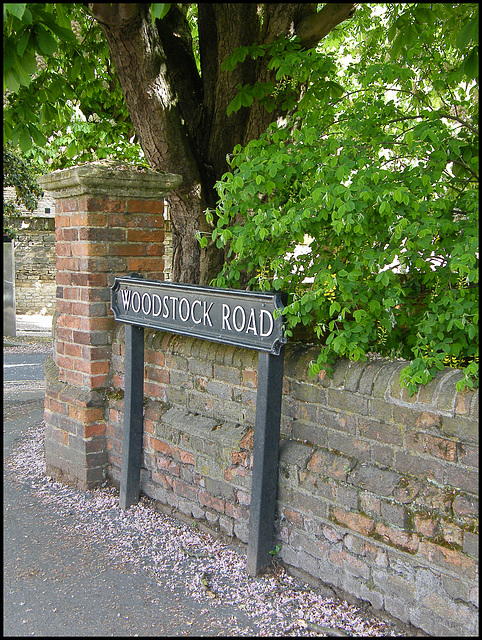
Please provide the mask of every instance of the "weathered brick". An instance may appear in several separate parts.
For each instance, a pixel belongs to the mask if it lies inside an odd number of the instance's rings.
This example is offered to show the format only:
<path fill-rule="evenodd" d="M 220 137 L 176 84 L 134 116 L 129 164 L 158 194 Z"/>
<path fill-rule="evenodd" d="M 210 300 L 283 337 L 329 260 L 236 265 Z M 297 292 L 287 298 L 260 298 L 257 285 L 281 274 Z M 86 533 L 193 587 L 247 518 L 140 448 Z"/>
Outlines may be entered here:
<path fill-rule="evenodd" d="M 471 466 L 478 469 L 479 463 L 479 446 L 474 446 L 459 442 L 457 445 L 457 460 L 464 465 Z"/>
<path fill-rule="evenodd" d="M 395 451 L 393 447 L 387 445 L 383 445 L 373 444 L 371 447 L 371 454 L 373 462 L 381 465 L 387 467 L 391 467 L 393 464 L 395 453 Z"/>
<path fill-rule="evenodd" d="M 453 510 L 456 515 L 463 517 L 470 517 L 477 516 L 479 511 L 478 500 L 475 496 L 471 496 L 462 494 L 455 497 L 453 501 Z"/>
<path fill-rule="evenodd" d="M 163 228 L 154 229 L 154 228 L 147 229 L 133 228 L 128 228 L 127 233 L 127 241 L 129 244 L 134 243 L 142 243 L 145 247 L 147 243 L 164 243 L 164 238 L 165 232 Z"/>
<path fill-rule="evenodd" d="M 157 455 L 155 459 L 156 461 L 156 468 L 167 472 L 172 475 L 180 477 L 181 473 L 179 463 L 172 460 L 161 455 Z"/>
<path fill-rule="evenodd" d="M 176 478 L 173 478 L 172 486 L 173 490 L 176 494 L 193 501 L 197 502 L 199 489 L 184 482 Z"/>
<path fill-rule="evenodd" d="M 407 448 L 417 453 L 427 454 L 448 461 L 455 461 L 456 455 L 456 444 L 454 441 L 442 438 L 432 436 L 428 434 L 419 432 L 408 432 L 405 437 L 405 443 Z"/>
<path fill-rule="evenodd" d="M 381 515 L 384 520 L 389 523 L 402 528 L 406 528 L 407 524 L 407 516 L 406 509 L 402 506 L 395 503 L 388 502 L 381 500 Z"/>
<path fill-rule="evenodd" d="M 344 535 L 335 528 L 326 524 L 322 524 L 322 532 L 325 538 L 331 543 L 335 543 L 339 542 L 343 539 Z"/>
<path fill-rule="evenodd" d="M 126 209 L 128 213 L 140 213 L 159 214 L 163 214 L 164 210 L 164 199 L 156 200 L 132 199 L 128 199 L 127 202 L 127 209 Z M 159 219 L 159 222 L 163 220 L 162 215 Z"/>
<path fill-rule="evenodd" d="M 328 558 L 331 563 L 336 566 L 342 571 L 354 576 L 358 576 L 366 580 L 368 580 L 370 576 L 370 568 L 366 563 L 359 558 L 354 557 L 350 554 L 344 551 L 332 550 L 329 554 Z"/>
<path fill-rule="evenodd" d="M 167 455 L 172 455 L 172 451 L 170 446 L 166 443 L 161 441 L 156 438 L 151 437 L 150 440 L 150 445 L 153 449 L 154 451 L 158 451 Z"/>
<path fill-rule="evenodd" d="M 107 212 L 124 212 L 126 208 L 126 204 L 124 199 L 91 196 L 91 194 L 81 197 L 79 209 L 88 212 L 103 212 L 104 214 Z"/>
<path fill-rule="evenodd" d="M 207 492 L 203 490 L 199 490 L 198 495 L 199 502 L 203 505 L 216 511 L 220 513 L 224 513 L 225 506 L 225 502 L 223 499 L 217 498 L 211 495 Z"/>
<path fill-rule="evenodd" d="M 425 411 L 422 411 L 420 415 L 416 418 L 415 423 L 415 427 L 425 429 L 440 429 L 442 422 L 442 417 L 439 415 Z"/>
<path fill-rule="evenodd" d="M 386 595 L 396 596 L 403 599 L 404 602 L 409 603 L 415 601 L 417 593 L 413 581 L 406 579 L 399 575 L 388 574 L 387 572 L 379 570 L 373 570 L 372 573 L 373 580 L 376 586 L 380 587 Z"/>
<path fill-rule="evenodd" d="M 401 446 L 403 443 L 403 438 L 401 429 L 395 425 L 393 425 L 366 417 L 360 418 L 358 427 L 359 429 L 360 435 L 376 442 Z"/>
<path fill-rule="evenodd" d="M 478 471 L 474 471 L 457 467 L 449 467 L 446 471 L 445 481 L 447 485 L 472 493 L 477 493 L 479 485 L 479 476 Z"/>
<path fill-rule="evenodd" d="M 225 514 L 239 522 L 249 522 L 249 510 L 244 507 L 237 505 L 232 504 L 228 499 L 225 503 Z"/>
<path fill-rule="evenodd" d="M 323 427 L 342 431 L 351 434 L 355 434 L 357 426 L 355 417 L 342 412 L 333 412 L 323 407 L 319 407 L 317 421 Z"/>
<path fill-rule="evenodd" d="M 461 551 L 444 547 L 428 541 L 421 541 L 419 550 L 419 554 L 427 558 L 429 562 L 443 569 L 448 570 L 455 571 L 465 575 L 469 579 L 476 579 L 478 564 L 476 560 L 467 556 Z"/>
<path fill-rule="evenodd" d="M 365 535 L 369 535 L 374 530 L 375 524 L 373 520 L 363 515 L 346 511 L 338 507 L 334 507 L 332 513 L 333 517 L 337 522 L 346 526 L 346 527 Z"/>
<path fill-rule="evenodd" d="M 464 534 L 463 530 L 456 524 L 452 522 L 448 521 L 442 520 L 439 525 L 441 533 L 445 541 L 450 544 L 454 544 L 462 548 Z"/>
<path fill-rule="evenodd" d="M 430 593 L 421 598 L 417 606 L 413 607 L 411 613 L 411 618 L 414 624 L 426 630 L 430 629 L 431 635 L 443 637 L 467 635 L 476 635 L 477 617 L 471 609 L 465 604 L 454 602 L 443 595 L 438 593 Z M 466 633 L 469 628 L 471 633 Z"/>
<path fill-rule="evenodd" d="M 358 491 L 350 487 L 343 485 L 339 485 L 335 487 L 335 500 L 336 504 L 348 510 L 355 509 L 355 511 L 358 507 Z"/>
<path fill-rule="evenodd" d="M 376 496 L 370 493 L 366 492 L 362 492 L 359 496 L 361 510 L 368 514 L 381 515 L 381 500 Z"/>
<path fill-rule="evenodd" d="M 326 390 L 317 386 L 294 380 L 291 383 L 291 395 L 294 399 L 302 402 L 306 402 L 314 404 L 326 404 Z"/>
<path fill-rule="evenodd" d="M 479 535 L 472 533 L 468 531 L 465 531 L 464 534 L 463 551 L 468 555 L 478 559 L 479 555 Z"/>
<path fill-rule="evenodd" d="M 327 399 L 324 403 L 336 410 L 339 409 L 343 411 L 350 412 L 359 415 L 368 415 L 368 401 L 364 396 L 344 390 L 330 388 L 327 391 Z"/>
<path fill-rule="evenodd" d="M 368 462 L 370 459 L 370 444 L 365 441 L 355 437 L 338 432 L 330 431 L 327 435 L 327 441 L 329 448 L 337 450 L 344 454 L 355 458 L 360 462 Z"/>
<path fill-rule="evenodd" d="M 366 463 L 356 465 L 356 467 L 349 473 L 348 482 L 358 487 L 372 492 L 382 496 L 387 496 L 391 495 L 400 479 L 400 475 L 392 471 L 387 471 Z"/>
<path fill-rule="evenodd" d="M 479 431 L 478 428 L 478 421 L 475 419 L 460 415 L 459 416 L 453 417 L 443 416 L 442 421 L 442 433 L 446 436 L 459 438 L 461 441 L 473 444 L 478 444 Z"/>
<path fill-rule="evenodd" d="M 419 546 L 419 536 L 416 534 L 408 534 L 407 532 L 399 530 L 381 523 L 377 523 L 375 527 L 376 532 L 386 543 L 394 545 L 399 548 L 402 548 L 411 553 L 416 552 Z"/>
<path fill-rule="evenodd" d="M 414 515 L 413 520 L 415 531 L 426 537 L 432 537 L 436 534 L 438 522 L 436 518 L 419 515 Z"/>
<path fill-rule="evenodd" d="M 435 481 L 440 484 L 444 483 L 445 468 L 442 464 L 434 459 L 426 459 L 420 456 L 412 455 L 404 450 L 396 451 L 394 466 L 395 470 L 401 473 L 408 473 L 416 476 L 427 477 Z"/>
<path fill-rule="evenodd" d="M 366 546 L 365 541 L 351 534 L 346 534 L 343 539 L 343 543 L 346 548 L 352 553 L 357 555 L 366 556 Z"/>

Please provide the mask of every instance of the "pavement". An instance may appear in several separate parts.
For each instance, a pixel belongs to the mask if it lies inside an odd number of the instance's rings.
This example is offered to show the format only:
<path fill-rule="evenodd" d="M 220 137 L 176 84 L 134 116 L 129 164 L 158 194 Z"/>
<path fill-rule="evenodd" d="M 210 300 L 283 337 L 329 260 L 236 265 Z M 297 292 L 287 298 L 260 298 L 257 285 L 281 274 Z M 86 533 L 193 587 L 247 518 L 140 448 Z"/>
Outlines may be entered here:
<path fill-rule="evenodd" d="M 16 336 L 4 336 L 4 346 L 8 346 L 8 344 L 18 342 L 15 338 L 32 337 L 38 337 L 43 338 L 51 336 L 52 324 L 53 317 L 49 315 L 33 314 L 16 315 Z"/>

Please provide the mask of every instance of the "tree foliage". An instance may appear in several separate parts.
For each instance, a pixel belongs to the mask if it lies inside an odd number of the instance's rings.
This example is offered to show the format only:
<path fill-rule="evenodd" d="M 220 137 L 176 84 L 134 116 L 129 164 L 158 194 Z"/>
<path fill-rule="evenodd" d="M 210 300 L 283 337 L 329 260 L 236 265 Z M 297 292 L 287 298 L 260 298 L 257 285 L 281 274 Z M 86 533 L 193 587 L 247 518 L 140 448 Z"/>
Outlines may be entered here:
<path fill-rule="evenodd" d="M 171 198 L 176 280 L 207 283 L 222 255 L 226 263 L 215 283 L 222 285 L 285 289 L 290 296 L 286 314 L 289 330 L 307 326 L 321 346 L 320 358 L 312 366 L 313 374 L 339 356 L 362 360 L 374 353 L 411 360 L 403 378 L 412 393 L 447 362 L 465 368 L 459 387 L 474 385 L 477 366 L 478 190 L 478 4 L 409 3 L 369 4 L 208 4 L 61 4 L 4 4 L 4 138 L 19 146 L 27 158 L 34 153 L 45 170 L 105 157 L 148 163 L 154 169 L 183 173 L 184 182 Z"/>
<path fill-rule="evenodd" d="M 37 145 L 50 141 L 44 148 L 51 168 L 56 168 L 51 158 L 60 158 L 61 166 L 108 155 L 129 158 L 136 155 L 136 147 L 127 143 L 133 133 L 125 116 L 127 111 L 146 160 L 151 169 L 183 174 L 183 183 L 170 195 L 173 238 L 173 278 L 178 281 L 207 283 L 219 270 L 225 255 L 213 243 L 202 249 L 194 238 L 196 230 L 207 231 L 204 209 L 214 206 L 217 198 L 214 185 L 227 169 L 226 156 L 237 143 L 244 144 L 264 131 L 281 108 L 269 111 L 256 100 L 247 107 L 225 113 L 239 85 L 269 84 L 273 74 L 262 57 L 255 61 L 249 56 L 231 72 L 223 68 L 223 62 L 238 46 L 263 45 L 293 33 L 299 36 L 304 46 L 311 47 L 354 13 L 355 3 L 326 4 L 321 9 L 314 3 L 186 3 L 164 4 L 128 3 L 76 3 L 72 5 L 31 3 L 4 6 L 4 37 L 5 77 L 9 91 L 3 133 L 26 152 L 32 140 Z M 126 103 L 119 105 L 119 85 Z M 58 117 L 55 130 L 50 125 Z"/>
<path fill-rule="evenodd" d="M 237 145 L 229 163 L 232 169 L 218 183 L 219 201 L 212 236 L 218 245 L 228 247 L 230 260 L 216 280 L 218 286 L 235 286 L 247 271 L 252 287 L 287 291 L 290 295 L 285 314 L 291 332 L 300 324 L 310 327 L 321 347 L 319 359 L 311 365 L 313 375 L 340 356 L 363 361 L 372 353 L 411 360 L 401 377 L 412 393 L 448 363 L 465 369 L 457 388 L 476 385 L 478 366 L 478 70 L 478 5 L 390 4 L 374 20 L 372 7 L 363 4 L 350 28 L 336 31 L 315 51 L 301 48 L 296 38 L 275 44 L 265 50 L 276 73 L 276 89 L 285 101 L 293 100 L 301 83 L 305 92 L 289 120 L 274 122 L 265 134 L 243 147 Z M 274 91 L 263 87 L 242 87 L 229 108 L 237 109 L 254 99 L 272 99 Z M 260 54 L 256 48 L 235 52 L 227 64 L 235 65 L 243 56 Z M 340 52 L 355 53 L 340 66 Z"/>
<path fill-rule="evenodd" d="M 35 174 L 32 170 L 31 163 L 27 164 L 21 156 L 13 149 L 12 145 L 7 142 L 4 146 L 3 151 L 3 174 L 4 178 L 3 183 L 3 187 L 14 187 L 15 191 L 15 199 L 11 200 L 5 199 L 5 191 L 3 201 L 3 233 L 11 238 L 15 237 L 16 231 L 14 224 L 14 220 L 22 216 L 20 206 L 24 206 L 29 211 L 33 211 L 36 207 L 39 199 L 43 194 L 36 180 Z"/>
<path fill-rule="evenodd" d="M 71 166 L 83 162 L 107 158 L 147 165 L 135 135 L 115 71 L 110 61 L 109 51 L 101 30 L 95 19 L 88 15 L 81 4 L 45 3 L 4 3 L 4 12 L 4 138 L 18 148 L 27 161 L 34 158 L 40 172 Z"/>

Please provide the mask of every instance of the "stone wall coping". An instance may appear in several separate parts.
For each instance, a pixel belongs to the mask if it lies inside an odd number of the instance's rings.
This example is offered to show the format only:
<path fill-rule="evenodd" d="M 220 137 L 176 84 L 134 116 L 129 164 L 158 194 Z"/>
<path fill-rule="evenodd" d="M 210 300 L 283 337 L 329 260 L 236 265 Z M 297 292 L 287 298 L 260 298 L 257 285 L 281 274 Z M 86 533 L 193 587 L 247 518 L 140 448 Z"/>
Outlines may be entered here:
<path fill-rule="evenodd" d="M 461 392 L 456 391 L 456 383 L 462 376 L 462 370 L 446 367 L 439 372 L 429 384 L 419 389 L 413 396 L 409 396 L 407 389 L 401 387 L 399 379 L 401 370 L 408 365 L 409 361 L 378 357 L 370 359 L 365 362 L 353 362 L 343 359 L 337 360 L 333 367 L 333 375 L 330 379 L 324 371 L 312 379 L 308 371 L 310 361 L 315 360 L 319 352 L 319 347 L 297 343 L 288 343 L 285 355 L 284 377 L 298 380 L 299 382 L 329 389 L 335 389 L 377 399 L 388 404 L 420 412 L 427 412 L 453 418 L 458 413 L 470 420 L 478 420 L 478 389 Z M 196 354 L 196 344 L 204 342 L 196 339 L 184 340 L 177 336 L 175 340 L 163 342 L 162 349 L 181 354 L 190 357 Z M 209 358 L 213 361 L 220 362 L 234 366 L 232 362 L 225 362 L 229 352 L 223 344 L 218 351 L 213 344 Z M 174 334 L 163 334 L 170 337 Z"/>
<path fill-rule="evenodd" d="M 110 197 L 124 197 L 148 200 L 158 200 L 167 195 L 182 183 L 182 176 L 176 174 L 155 172 L 113 162 L 91 162 L 65 169 L 57 170 L 39 177 L 38 181 L 42 189 L 48 192 L 54 198 L 65 198 L 89 194 L 90 195 Z"/>

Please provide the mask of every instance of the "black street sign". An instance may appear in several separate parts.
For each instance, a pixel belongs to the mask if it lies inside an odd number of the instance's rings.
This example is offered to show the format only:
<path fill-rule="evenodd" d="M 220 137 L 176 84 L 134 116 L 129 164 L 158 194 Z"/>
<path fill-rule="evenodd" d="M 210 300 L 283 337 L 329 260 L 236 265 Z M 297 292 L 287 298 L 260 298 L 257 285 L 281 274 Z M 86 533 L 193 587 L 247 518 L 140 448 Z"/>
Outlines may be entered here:
<path fill-rule="evenodd" d="M 145 280 L 139 276 L 116 277 L 112 290 L 111 306 L 116 320 L 127 323 L 166 331 L 257 350 L 279 355 L 281 347 L 286 341 L 283 330 L 283 318 L 275 312 L 283 308 L 282 293 L 261 293 Z"/>
<path fill-rule="evenodd" d="M 278 459 L 285 337 L 283 327 L 283 317 L 277 311 L 283 310 L 285 295 L 278 293 L 259 293 L 145 280 L 137 273 L 124 277 L 116 277 L 112 290 L 111 306 L 116 320 L 126 323 L 125 344 L 125 376 L 124 421 L 119 504 L 124 510 L 137 503 L 139 498 L 142 455 L 143 417 L 144 327 L 152 328 L 199 338 L 258 350 L 258 374 L 252 482 L 247 559 L 247 572 L 254 576 L 271 563 L 274 544 L 274 522 L 278 476 Z"/>

